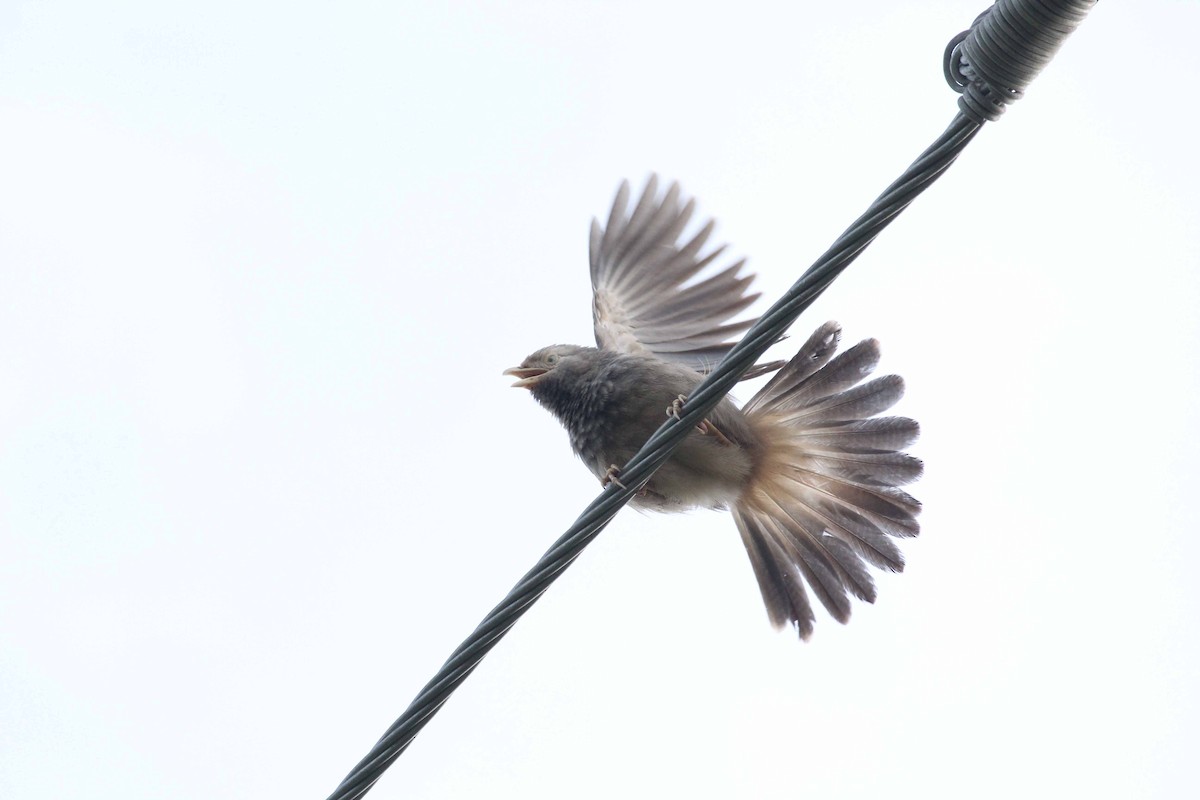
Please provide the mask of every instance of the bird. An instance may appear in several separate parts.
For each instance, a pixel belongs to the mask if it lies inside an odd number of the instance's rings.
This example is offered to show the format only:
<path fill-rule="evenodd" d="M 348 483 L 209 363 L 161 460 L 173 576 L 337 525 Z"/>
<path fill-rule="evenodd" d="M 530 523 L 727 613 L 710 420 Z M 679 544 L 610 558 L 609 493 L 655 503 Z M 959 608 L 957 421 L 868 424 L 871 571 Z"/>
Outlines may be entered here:
<path fill-rule="evenodd" d="M 831 321 L 818 327 L 790 360 L 756 364 L 747 376 L 774 375 L 741 409 L 726 396 L 633 496 L 630 504 L 645 511 L 675 512 L 701 508 L 731 511 L 773 627 L 792 628 L 807 641 L 816 623 L 811 594 L 840 623 L 850 620 L 852 597 L 873 604 L 878 593 L 867 565 L 899 573 L 905 560 L 895 540 L 918 535 L 920 503 L 902 488 L 922 476 L 923 462 L 903 451 L 919 437 L 919 423 L 906 417 L 882 415 L 902 397 L 905 385 L 900 375 L 870 376 L 880 360 L 879 342 L 869 338 L 839 353 L 841 326 Z M 504 372 L 565 426 L 572 450 L 604 486 L 620 481 L 620 470 L 734 345 L 732 339 L 752 326 L 757 318 L 733 320 L 761 296 L 748 290 L 755 276 L 745 270 L 745 258 L 717 269 L 725 244 L 704 250 L 716 223 L 708 218 L 693 235 L 683 236 L 695 213 L 695 199 L 685 199 L 677 182 L 660 194 L 657 175 L 651 175 L 631 212 L 629 181 L 621 182 L 605 226 L 592 219 L 589 249 L 596 347 L 561 344 L 541 348 Z"/>

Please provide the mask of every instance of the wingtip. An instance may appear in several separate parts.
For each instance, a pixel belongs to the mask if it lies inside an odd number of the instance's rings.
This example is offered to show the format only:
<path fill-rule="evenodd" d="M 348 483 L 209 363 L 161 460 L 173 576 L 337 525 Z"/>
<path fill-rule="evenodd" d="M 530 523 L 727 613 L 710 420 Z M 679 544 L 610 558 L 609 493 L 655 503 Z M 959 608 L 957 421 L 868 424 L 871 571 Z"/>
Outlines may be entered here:
<path fill-rule="evenodd" d="M 641 195 L 642 198 L 652 197 L 657 196 L 659 179 L 657 173 L 651 172 L 648 176 Z"/>

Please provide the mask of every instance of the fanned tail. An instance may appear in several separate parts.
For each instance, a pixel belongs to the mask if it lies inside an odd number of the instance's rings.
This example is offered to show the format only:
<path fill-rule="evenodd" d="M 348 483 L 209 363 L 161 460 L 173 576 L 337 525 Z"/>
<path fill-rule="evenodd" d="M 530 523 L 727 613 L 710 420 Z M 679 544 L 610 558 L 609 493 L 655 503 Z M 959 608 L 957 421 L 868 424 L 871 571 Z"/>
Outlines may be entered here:
<path fill-rule="evenodd" d="M 903 394 L 903 379 L 892 375 L 866 380 L 879 361 L 879 344 L 871 338 L 835 356 L 841 331 L 832 321 L 819 328 L 798 352 L 743 409 L 763 446 L 751 480 L 732 512 L 756 574 L 771 621 L 778 628 L 792 623 L 802 639 L 811 636 L 814 619 L 809 590 L 837 621 L 845 623 L 851 614 L 849 594 L 872 603 L 877 593 L 866 564 L 894 571 L 903 570 L 904 559 L 893 538 L 916 536 L 920 503 L 899 488 L 919 478 L 923 463 L 901 451 L 918 438 L 919 424 L 908 418 L 877 416 L 896 403 Z"/>

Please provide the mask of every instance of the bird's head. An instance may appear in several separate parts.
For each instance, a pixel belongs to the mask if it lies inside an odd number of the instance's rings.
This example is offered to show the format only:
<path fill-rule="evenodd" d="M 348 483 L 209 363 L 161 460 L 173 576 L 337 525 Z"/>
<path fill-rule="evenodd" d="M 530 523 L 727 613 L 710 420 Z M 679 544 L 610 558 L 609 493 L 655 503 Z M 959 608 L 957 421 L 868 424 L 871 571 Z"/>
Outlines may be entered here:
<path fill-rule="evenodd" d="M 511 386 L 531 390 L 555 371 L 569 370 L 587 354 L 598 352 L 593 348 L 570 345 L 553 345 L 536 351 L 527 357 L 519 366 L 506 369 L 502 374 L 519 378 Z"/>

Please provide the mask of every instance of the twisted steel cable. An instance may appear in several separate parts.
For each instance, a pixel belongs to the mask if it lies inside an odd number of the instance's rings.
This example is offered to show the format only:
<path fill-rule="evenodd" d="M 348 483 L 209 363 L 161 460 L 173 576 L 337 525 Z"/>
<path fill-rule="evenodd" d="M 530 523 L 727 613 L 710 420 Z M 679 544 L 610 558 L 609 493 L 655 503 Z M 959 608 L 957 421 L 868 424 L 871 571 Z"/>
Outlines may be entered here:
<path fill-rule="evenodd" d="M 343 780 L 328 800 L 351 800 L 364 795 L 503 635 L 615 516 L 695 426 L 699 424 L 757 360 L 873 240 L 901 212 L 954 162 L 986 121 L 998 119 L 1009 102 L 1019 99 L 1028 85 L 1082 20 L 1097 0 L 1000 0 L 966 31 L 952 39 L 945 53 L 944 72 L 952 88 L 961 93 L 958 113 L 944 133 L 906 169 L 763 316 L 693 392 L 676 418 L 669 418 L 620 471 L 623 486 L 612 482 L 465 640 L 360 763 Z"/>

